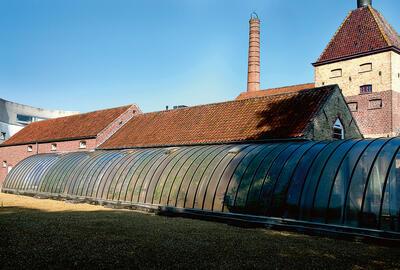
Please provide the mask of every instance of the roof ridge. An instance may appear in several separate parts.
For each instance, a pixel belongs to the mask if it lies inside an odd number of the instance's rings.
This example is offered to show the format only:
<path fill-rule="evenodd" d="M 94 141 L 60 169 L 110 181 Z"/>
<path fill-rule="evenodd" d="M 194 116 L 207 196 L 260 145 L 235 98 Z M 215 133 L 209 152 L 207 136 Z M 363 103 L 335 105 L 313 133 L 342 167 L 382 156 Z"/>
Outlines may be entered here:
<path fill-rule="evenodd" d="M 348 12 L 348 13 L 345 19 L 343 20 L 341 24 L 337 29 L 332 37 L 325 47 L 323 51 L 317 61 L 318 62 L 320 62 L 321 59 L 324 54 L 325 54 L 329 47 L 331 43 L 336 37 L 340 31 L 343 27 L 346 22 L 354 11 L 353 9 L 352 11 Z"/>
<path fill-rule="evenodd" d="M 263 98 L 274 97 L 280 95 L 291 95 L 300 93 L 312 90 L 320 90 L 326 88 L 326 90 L 330 90 L 330 87 L 334 86 L 334 84 L 330 85 L 326 85 L 318 87 L 313 87 L 309 89 L 302 89 L 297 91 L 291 92 L 278 93 L 266 95 L 266 96 L 253 97 L 252 99 L 259 99 Z M 264 90 L 267 91 L 269 90 Z"/>
<path fill-rule="evenodd" d="M 264 96 L 255 97 L 248 99 L 238 99 L 225 101 L 221 102 L 217 102 L 205 104 L 201 104 L 187 107 L 183 108 L 179 108 L 170 110 L 165 110 L 150 112 L 135 115 L 134 117 L 138 117 L 144 115 L 149 115 L 163 113 L 171 113 L 177 111 L 190 110 L 194 108 L 205 107 L 211 107 L 220 105 L 224 104 L 239 103 L 250 102 L 255 100 L 264 99 L 268 99 L 272 97 L 290 95 L 295 95 L 299 93 L 311 90 L 322 89 L 326 88 L 327 89 L 333 86 L 334 85 L 324 85 L 326 86 L 315 87 L 308 89 L 304 89 L 294 92 L 277 93 Z M 267 91 L 265 90 L 259 90 L 262 91 Z"/>
<path fill-rule="evenodd" d="M 371 13 L 374 19 L 375 23 L 376 23 L 381 34 L 388 45 L 388 46 L 392 46 L 392 45 L 384 30 L 383 30 L 381 25 L 378 20 L 377 15 L 375 12 L 375 11 L 378 12 L 370 6 L 368 6 L 368 9 Z"/>
<path fill-rule="evenodd" d="M 275 89 L 277 90 L 279 89 L 290 88 L 298 86 L 304 86 L 314 84 L 316 83 L 300 83 L 302 84 L 297 84 L 284 86 L 278 87 L 269 88 L 265 89 L 261 89 L 260 91 L 264 91 L 275 90 Z"/>
<path fill-rule="evenodd" d="M 42 120 L 43 121 L 38 121 L 30 123 L 30 125 L 38 123 L 41 123 L 49 121 L 54 121 L 58 119 L 62 119 L 67 118 L 80 116 L 89 114 L 93 113 L 102 112 L 109 110 L 120 109 L 126 107 L 127 107 L 127 109 L 136 104 L 130 104 L 132 105 L 127 105 L 110 108 L 102 109 L 97 110 L 83 113 L 81 113 L 70 115 L 54 118 Z"/>
<path fill-rule="evenodd" d="M 389 40 L 389 45 L 393 47 L 396 47 L 400 49 L 400 36 L 398 32 L 396 30 L 386 19 L 379 11 L 373 8 L 372 9 L 378 20 L 377 22 L 380 27 L 382 27 L 382 30 L 384 34 Z M 385 25 L 387 29 L 384 29 Z"/>

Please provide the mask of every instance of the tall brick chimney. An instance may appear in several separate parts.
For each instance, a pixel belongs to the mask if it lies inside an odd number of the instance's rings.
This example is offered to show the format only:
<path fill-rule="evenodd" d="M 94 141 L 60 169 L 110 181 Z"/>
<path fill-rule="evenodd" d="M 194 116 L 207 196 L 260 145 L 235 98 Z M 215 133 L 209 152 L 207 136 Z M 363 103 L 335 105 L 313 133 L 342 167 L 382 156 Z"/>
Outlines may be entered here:
<path fill-rule="evenodd" d="M 256 13 L 252 12 L 249 24 L 250 24 L 249 35 L 249 42 L 248 65 L 248 73 L 247 88 L 247 92 L 252 92 L 260 90 L 260 21 Z"/>

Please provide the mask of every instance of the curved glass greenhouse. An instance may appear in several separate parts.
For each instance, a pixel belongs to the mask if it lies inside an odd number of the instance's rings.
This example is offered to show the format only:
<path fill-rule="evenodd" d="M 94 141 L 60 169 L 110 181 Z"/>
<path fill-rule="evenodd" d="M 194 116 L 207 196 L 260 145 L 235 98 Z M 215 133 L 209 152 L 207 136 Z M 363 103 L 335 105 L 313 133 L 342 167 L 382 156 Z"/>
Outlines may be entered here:
<path fill-rule="evenodd" d="M 35 155 L 20 162 L 9 174 L 3 186 L 3 191 L 8 192 L 91 200 L 101 202 L 171 206 L 175 208 L 198 209 L 204 211 L 234 213 L 267 217 L 273 217 L 322 224 L 396 232 L 400 231 L 399 219 L 400 215 L 400 157 L 399 152 L 400 138 L 369 140 L 350 140 L 326 142 L 299 141 L 276 143 L 225 145 L 210 145 L 149 149 L 140 149 Z"/>

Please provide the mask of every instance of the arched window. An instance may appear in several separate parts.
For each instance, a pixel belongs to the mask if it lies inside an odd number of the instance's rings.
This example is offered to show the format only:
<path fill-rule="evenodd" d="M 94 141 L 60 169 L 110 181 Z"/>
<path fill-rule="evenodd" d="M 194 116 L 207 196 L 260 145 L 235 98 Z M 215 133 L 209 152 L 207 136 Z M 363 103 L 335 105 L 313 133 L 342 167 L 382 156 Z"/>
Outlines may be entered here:
<path fill-rule="evenodd" d="M 335 121 L 333 128 L 333 137 L 334 139 L 338 139 L 340 140 L 344 139 L 344 128 L 342 123 L 339 118 Z"/>

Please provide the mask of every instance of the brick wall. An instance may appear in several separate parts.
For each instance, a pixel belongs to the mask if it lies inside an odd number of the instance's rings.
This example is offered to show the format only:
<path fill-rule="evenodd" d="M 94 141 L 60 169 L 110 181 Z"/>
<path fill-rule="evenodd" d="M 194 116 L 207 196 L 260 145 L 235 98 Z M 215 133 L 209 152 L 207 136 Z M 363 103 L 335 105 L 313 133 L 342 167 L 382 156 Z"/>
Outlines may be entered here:
<path fill-rule="evenodd" d="M 392 115 L 392 124 L 393 136 L 399 136 L 400 134 L 400 93 L 396 91 L 392 91 L 392 108 L 393 106 Z"/>
<path fill-rule="evenodd" d="M 351 96 L 345 97 L 348 103 L 353 115 L 356 120 L 358 125 L 365 137 L 381 137 L 394 136 L 393 121 L 393 116 L 392 112 L 398 114 L 396 110 L 392 110 L 393 99 L 392 97 L 393 91 L 385 91 L 374 93 Z M 396 100 L 397 107 L 399 105 Z M 397 99 L 398 94 L 396 96 Z"/>
<path fill-rule="evenodd" d="M 390 51 L 338 62 L 315 67 L 315 80 L 316 86 L 331 84 L 339 84 L 361 131 L 365 137 L 379 137 L 396 136 L 400 134 L 400 55 L 394 52 Z M 371 84 L 373 93 L 368 94 L 360 94 L 360 86 Z M 365 63 L 372 63 L 372 70 L 367 72 L 361 72 L 360 65 Z M 334 78 L 331 71 L 337 69 L 342 69 L 342 75 Z"/>
<path fill-rule="evenodd" d="M 0 188 L 8 172 L 9 168 L 13 168 L 17 164 L 24 159 L 28 157 L 36 154 L 51 153 L 55 153 L 83 151 L 87 151 L 94 150 L 96 146 L 96 139 L 88 139 L 83 141 L 87 142 L 86 143 L 86 149 L 79 148 L 81 140 L 74 140 L 70 141 L 58 142 L 36 144 L 32 144 L 32 152 L 28 152 L 28 145 L 20 145 L 16 146 L 0 147 Z M 52 152 L 51 147 L 53 143 L 57 143 L 57 150 Z M 3 165 L 4 161 L 8 164 L 5 168 Z"/>
<path fill-rule="evenodd" d="M 98 146 L 105 142 L 108 139 L 123 126 L 136 114 L 141 112 L 140 111 L 139 109 L 136 105 L 132 105 L 127 111 L 122 114 L 105 128 L 104 130 L 99 133 L 97 137 L 96 146 Z"/>

